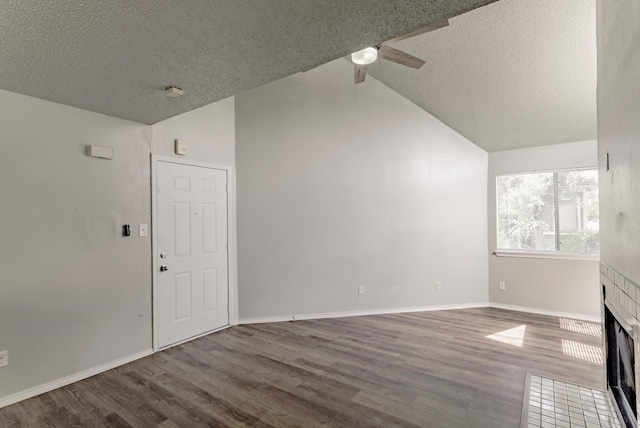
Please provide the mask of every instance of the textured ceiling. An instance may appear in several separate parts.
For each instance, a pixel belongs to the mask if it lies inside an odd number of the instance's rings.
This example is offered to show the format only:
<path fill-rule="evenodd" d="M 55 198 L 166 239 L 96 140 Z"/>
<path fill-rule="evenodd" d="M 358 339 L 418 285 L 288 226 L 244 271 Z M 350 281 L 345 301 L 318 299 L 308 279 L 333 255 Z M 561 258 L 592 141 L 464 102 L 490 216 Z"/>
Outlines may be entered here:
<path fill-rule="evenodd" d="M 378 61 L 369 67 L 369 74 L 412 101 L 487 151 L 492 151 L 596 139 L 596 49 L 595 0 L 502 0 L 450 20 L 451 26 L 392 45 L 427 61 L 419 71 L 384 61 Z"/>
<path fill-rule="evenodd" d="M 5 0 L 0 11 L 0 88 L 114 116 L 150 124 L 219 100 L 245 90 L 330 61 L 362 48 L 466 12 L 495 0 L 187 0 L 179 2 L 172 0 L 65 0 L 53 1 L 31 0 Z M 186 95 L 173 99 L 165 96 L 161 90 L 171 85 L 183 88 Z"/>

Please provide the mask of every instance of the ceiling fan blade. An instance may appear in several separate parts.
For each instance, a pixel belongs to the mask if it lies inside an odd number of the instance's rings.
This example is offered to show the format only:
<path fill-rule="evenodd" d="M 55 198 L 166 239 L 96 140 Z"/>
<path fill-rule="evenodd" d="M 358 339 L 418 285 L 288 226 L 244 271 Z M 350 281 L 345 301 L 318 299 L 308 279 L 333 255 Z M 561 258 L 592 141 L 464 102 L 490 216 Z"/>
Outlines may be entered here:
<path fill-rule="evenodd" d="M 378 56 L 382 58 L 399 64 L 418 69 L 426 63 L 421 59 L 396 49 L 390 47 L 385 45 L 381 45 L 378 52 Z"/>
<path fill-rule="evenodd" d="M 354 64 L 354 83 L 356 84 L 364 82 L 365 80 L 368 65 L 364 65 Z"/>
<path fill-rule="evenodd" d="M 432 31 L 448 26 L 449 24 L 448 20 L 447 20 L 425 27 L 395 38 L 383 42 L 383 44 L 388 44 L 393 43 L 426 33 Z"/>

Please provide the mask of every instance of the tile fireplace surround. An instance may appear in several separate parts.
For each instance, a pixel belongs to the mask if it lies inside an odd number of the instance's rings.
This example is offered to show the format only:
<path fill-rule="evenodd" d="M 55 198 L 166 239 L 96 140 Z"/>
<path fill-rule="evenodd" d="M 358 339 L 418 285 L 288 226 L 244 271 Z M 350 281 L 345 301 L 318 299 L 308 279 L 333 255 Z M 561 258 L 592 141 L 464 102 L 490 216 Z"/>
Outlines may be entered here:
<path fill-rule="evenodd" d="M 609 307 L 613 306 L 617 314 L 624 317 L 624 321 L 628 324 L 632 326 L 632 337 L 634 341 L 635 365 L 635 375 L 636 391 L 640 391 L 639 385 L 640 363 L 640 287 L 636 284 L 602 262 L 600 265 L 600 281 L 606 294 L 606 303 Z M 638 401 L 640 394 L 637 394 L 636 398 L 637 406 L 640 409 Z M 603 383 L 606 385 L 606 378 Z"/>

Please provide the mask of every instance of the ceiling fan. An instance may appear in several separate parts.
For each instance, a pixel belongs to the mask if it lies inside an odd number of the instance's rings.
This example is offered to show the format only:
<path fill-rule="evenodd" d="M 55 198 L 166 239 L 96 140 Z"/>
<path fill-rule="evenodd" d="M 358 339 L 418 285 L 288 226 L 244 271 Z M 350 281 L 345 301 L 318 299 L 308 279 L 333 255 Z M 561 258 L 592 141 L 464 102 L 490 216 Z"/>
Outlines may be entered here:
<path fill-rule="evenodd" d="M 368 65 L 374 62 L 378 57 L 406 66 L 418 69 L 424 65 L 425 61 L 412 55 L 388 46 L 388 44 L 393 43 L 448 26 L 448 20 L 425 27 L 412 32 L 383 42 L 379 45 L 374 47 L 369 47 L 351 54 L 351 61 L 354 65 L 354 78 L 355 84 L 364 82 L 366 76 Z"/>

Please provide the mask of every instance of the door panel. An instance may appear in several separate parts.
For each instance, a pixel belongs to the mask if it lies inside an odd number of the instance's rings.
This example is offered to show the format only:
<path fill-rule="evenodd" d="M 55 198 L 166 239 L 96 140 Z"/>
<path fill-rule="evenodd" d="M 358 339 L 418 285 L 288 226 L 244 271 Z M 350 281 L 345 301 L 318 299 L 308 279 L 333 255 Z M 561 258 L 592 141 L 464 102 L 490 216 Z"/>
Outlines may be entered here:
<path fill-rule="evenodd" d="M 186 203 L 173 202 L 173 213 L 174 211 L 173 220 L 173 225 L 175 253 L 173 254 L 177 257 L 189 257 L 191 248 L 191 205 Z"/>
<path fill-rule="evenodd" d="M 192 310 L 191 309 L 191 296 L 192 286 L 190 273 L 184 273 L 180 274 L 174 275 L 174 290 L 175 308 L 173 316 L 173 320 L 174 322 L 189 318 L 191 317 Z"/>
<path fill-rule="evenodd" d="M 223 170 L 185 165 L 162 161 L 157 161 L 156 228 L 153 232 L 157 241 L 155 258 L 157 269 L 157 323 L 158 347 L 164 347 L 227 325 L 229 321 L 228 300 L 227 172 Z M 166 266 L 166 270 L 160 271 L 160 266 Z M 160 257 L 161 252 L 165 254 L 165 258 Z"/>
<path fill-rule="evenodd" d="M 215 311 L 217 308 L 217 269 L 213 268 L 205 271 L 203 271 L 203 312 Z"/>
<path fill-rule="evenodd" d="M 216 208 L 217 208 L 215 204 L 203 204 L 202 208 L 203 228 L 203 254 L 214 254 L 218 251 L 217 244 L 217 237 L 218 233 L 217 229 Z"/>

